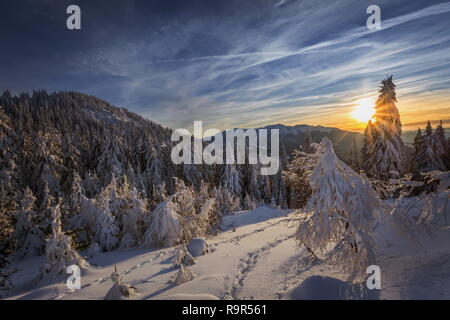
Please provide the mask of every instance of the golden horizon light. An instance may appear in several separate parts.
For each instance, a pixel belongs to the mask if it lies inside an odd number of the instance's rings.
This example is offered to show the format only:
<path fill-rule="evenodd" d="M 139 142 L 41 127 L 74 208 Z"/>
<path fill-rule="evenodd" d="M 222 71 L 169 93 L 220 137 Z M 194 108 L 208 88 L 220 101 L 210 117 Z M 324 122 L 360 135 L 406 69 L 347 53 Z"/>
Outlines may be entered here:
<path fill-rule="evenodd" d="M 374 104 L 375 106 L 374 100 L 371 98 L 363 98 L 356 101 L 355 104 L 353 111 L 350 114 L 351 118 L 365 124 L 374 117 L 375 111 Z"/>

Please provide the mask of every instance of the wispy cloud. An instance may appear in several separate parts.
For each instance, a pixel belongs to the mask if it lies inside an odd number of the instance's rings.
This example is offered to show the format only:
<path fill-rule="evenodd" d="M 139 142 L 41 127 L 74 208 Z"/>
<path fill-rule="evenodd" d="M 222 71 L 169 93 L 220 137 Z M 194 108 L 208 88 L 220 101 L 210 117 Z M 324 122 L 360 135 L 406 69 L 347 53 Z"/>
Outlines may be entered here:
<path fill-rule="evenodd" d="M 172 127 L 191 127 L 194 120 L 203 120 L 206 127 L 226 128 L 235 127 L 252 127 L 276 123 L 294 124 L 303 123 L 356 127 L 347 117 L 354 107 L 354 102 L 364 96 L 375 96 L 379 81 L 387 75 L 394 74 L 398 87 L 399 104 L 403 115 L 408 123 L 421 121 L 418 117 L 427 115 L 416 110 L 426 107 L 427 100 L 421 99 L 407 105 L 402 103 L 429 92 L 444 92 L 450 88 L 450 61 L 448 55 L 450 48 L 450 2 L 440 2 L 378 1 L 382 11 L 382 30 L 370 31 L 365 25 L 369 2 L 353 0 L 335 2 L 306 0 L 302 1 L 267 0 L 255 2 L 230 1 L 220 7 L 200 7 L 186 8 L 162 8 L 141 8 L 136 4 L 126 12 L 137 25 L 124 31 L 112 25 L 99 26 L 88 38 L 89 45 L 71 55 L 69 71 L 64 72 L 70 76 L 70 88 L 54 85 L 55 89 L 73 89 L 95 94 L 116 104 L 125 106 L 153 120 Z M 435 98 L 432 117 L 449 118 L 450 110 L 444 100 Z"/>

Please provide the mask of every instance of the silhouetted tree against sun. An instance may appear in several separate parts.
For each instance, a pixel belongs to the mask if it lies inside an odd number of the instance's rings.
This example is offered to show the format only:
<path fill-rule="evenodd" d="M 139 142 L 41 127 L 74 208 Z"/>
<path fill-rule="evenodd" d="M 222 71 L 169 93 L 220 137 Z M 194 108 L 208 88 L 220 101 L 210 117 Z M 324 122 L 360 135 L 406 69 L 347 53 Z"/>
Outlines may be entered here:
<path fill-rule="evenodd" d="M 400 115 L 396 105 L 396 85 L 394 84 L 391 76 L 381 82 L 378 99 L 375 108 L 375 122 L 369 121 L 368 127 L 365 132 L 365 141 L 367 145 L 364 147 L 363 158 L 364 168 L 368 176 L 386 181 L 394 171 L 401 175 L 405 172 L 405 163 L 404 146 L 401 137 L 402 132 L 401 127 Z"/>

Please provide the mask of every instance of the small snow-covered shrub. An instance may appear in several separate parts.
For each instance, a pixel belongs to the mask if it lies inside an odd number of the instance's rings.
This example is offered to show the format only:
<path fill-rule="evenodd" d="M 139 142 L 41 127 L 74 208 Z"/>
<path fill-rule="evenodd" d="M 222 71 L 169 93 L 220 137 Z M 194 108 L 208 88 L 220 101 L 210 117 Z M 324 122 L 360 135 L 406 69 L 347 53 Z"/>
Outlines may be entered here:
<path fill-rule="evenodd" d="M 183 265 L 188 266 L 194 265 L 196 263 L 194 258 L 193 257 L 187 250 L 185 244 L 177 249 L 176 253 L 172 262 L 175 267 L 178 267 L 183 264 Z"/>
<path fill-rule="evenodd" d="M 221 218 L 221 214 L 218 210 L 217 200 L 213 198 L 208 198 L 201 207 L 196 217 L 196 221 L 197 231 L 198 234 L 206 234 L 210 233 L 213 227 L 219 224 Z"/>
<path fill-rule="evenodd" d="M 181 264 L 178 272 L 173 282 L 175 285 L 179 285 L 192 280 L 197 276 L 187 267 L 186 267 L 182 264 Z"/>
<path fill-rule="evenodd" d="M 129 298 L 137 295 L 137 290 L 135 287 L 123 282 L 122 276 L 115 270 L 111 275 L 111 279 L 113 283 L 113 284 L 112 288 L 108 291 L 104 298 L 104 300 L 121 300 Z"/>

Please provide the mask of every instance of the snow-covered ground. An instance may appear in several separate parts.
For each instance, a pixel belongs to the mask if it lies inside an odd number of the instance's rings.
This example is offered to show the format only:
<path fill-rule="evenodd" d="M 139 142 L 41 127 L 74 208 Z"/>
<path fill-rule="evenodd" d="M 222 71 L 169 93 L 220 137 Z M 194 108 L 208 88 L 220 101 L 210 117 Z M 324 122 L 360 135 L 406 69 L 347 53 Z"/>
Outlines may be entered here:
<path fill-rule="evenodd" d="M 329 291 L 346 284 L 328 278 L 310 277 L 317 276 L 324 276 L 346 281 L 348 276 L 339 269 L 317 261 L 303 248 L 299 247 L 294 237 L 296 229 L 296 215 L 282 210 L 266 207 L 260 207 L 251 211 L 243 211 L 224 217 L 221 232 L 206 239 L 211 253 L 196 258 L 196 264 L 188 268 L 196 275 L 195 279 L 177 286 L 171 283 L 179 270 L 173 266 L 172 261 L 176 253 L 176 248 L 152 250 L 135 249 L 102 253 L 90 259 L 91 267 L 82 271 L 82 289 L 70 293 L 66 286 L 64 277 L 57 283 L 46 284 L 35 280 L 43 259 L 35 258 L 24 261 L 17 265 L 20 270 L 12 276 L 17 289 L 9 299 L 103 299 L 112 286 L 111 275 L 116 265 L 119 273 L 123 274 L 123 281 L 136 287 L 139 294 L 132 299 L 289 299 L 310 294 L 301 285 L 305 279 L 311 278 L 306 283 L 316 291 L 309 297 L 316 298 L 330 298 Z M 450 229 L 438 231 L 435 238 L 424 242 L 423 249 L 415 248 L 405 240 L 394 239 L 384 232 L 377 232 L 377 243 L 382 244 L 378 251 L 382 289 L 373 296 L 382 299 L 450 299 Z M 334 298 L 353 298 L 335 295 Z"/>

